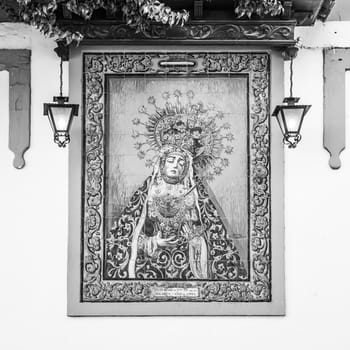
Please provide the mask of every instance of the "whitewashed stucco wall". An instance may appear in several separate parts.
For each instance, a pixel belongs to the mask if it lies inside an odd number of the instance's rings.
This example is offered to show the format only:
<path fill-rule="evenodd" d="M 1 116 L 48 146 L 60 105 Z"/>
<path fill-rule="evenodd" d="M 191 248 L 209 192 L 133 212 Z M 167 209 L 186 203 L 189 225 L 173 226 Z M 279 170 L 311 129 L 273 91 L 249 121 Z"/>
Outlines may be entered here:
<path fill-rule="evenodd" d="M 328 156 L 322 145 L 322 109 L 323 101 L 322 46 L 350 46 L 350 22 L 334 22 L 297 30 L 304 46 L 309 48 L 301 51 L 295 63 L 295 93 L 313 106 L 303 127 L 303 141 L 295 151 L 286 150 L 286 267 L 287 317 L 146 318 L 66 318 L 66 299 L 68 151 L 59 149 L 54 145 L 47 120 L 42 115 L 42 103 L 50 100 L 58 88 L 58 60 L 53 51 L 55 44 L 27 26 L 9 24 L 0 24 L 0 48 L 32 48 L 32 134 L 31 149 L 26 153 L 27 166 L 19 171 L 12 167 L 12 155 L 8 149 L 8 77 L 6 72 L 0 72 L 0 178 L 2 186 L 0 206 L 2 252 L 0 256 L 1 275 L 0 290 L 0 349 L 8 350 L 109 349 L 113 348 L 176 349 L 180 348 L 225 349 L 241 348 L 248 349 L 329 349 L 346 350 L 350 348 L 350 340 L 347 334 L 350 305 L 349 296 L 350 292 L 348 251 L 350 243 L 349 215 L 350 181 L 350 147 L 342 154 L 343 168 L 333 172 L 328 166 Z"/>

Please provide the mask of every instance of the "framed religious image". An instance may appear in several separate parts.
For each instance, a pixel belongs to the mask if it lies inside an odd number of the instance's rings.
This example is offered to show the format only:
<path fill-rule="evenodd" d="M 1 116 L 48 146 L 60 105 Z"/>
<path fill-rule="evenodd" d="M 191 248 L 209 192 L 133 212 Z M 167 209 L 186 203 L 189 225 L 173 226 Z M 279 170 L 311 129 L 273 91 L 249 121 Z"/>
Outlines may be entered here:
<path fill-rule="evenodd" d="M 272 165 L 281 168 L 282 161 L 272 162 L 270 118 L 271 54 L 267 52 L 158 52 L 85 51 L 80 48 L 72 61 L 73 69 L 82 68 L 82 122 L 79 141 L 71 152 L 71 204 L 68 313 L 72 315 L 247 314 L 284 314 L 283 281 L 283 219 L 277 217 L 277 224 L 273 226 L 274 215 L 283 216 L 281 197 L 272 193 Z M 275 175 L 276 188 L 282 188 L 282 179 Z"/>

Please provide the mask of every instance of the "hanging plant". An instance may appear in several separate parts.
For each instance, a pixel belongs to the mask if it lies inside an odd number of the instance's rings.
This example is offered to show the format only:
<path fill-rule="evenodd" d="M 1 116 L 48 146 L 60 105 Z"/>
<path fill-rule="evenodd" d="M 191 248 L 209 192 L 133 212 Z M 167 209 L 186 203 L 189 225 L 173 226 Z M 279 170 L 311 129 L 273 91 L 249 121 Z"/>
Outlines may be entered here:
<path fill-rule="evenodd" d="M 189 12 L 186 10 L 174 11 L 164 3 L 157 0 L 17 0 L 18 6 L 18 10 L 16 11 L 4 2 L 1 6 L 15 19 L 34 26 L 39 29 L 42 33 L 50 37 L 54 37 L 60 41 L 65 41 L 68 46 L 73 41 L 79 42 L 83 39 L 83 35 L 79 32 L 73 32 L 61 29 L 57 20 L 57 11 L 59 7 L 81 17 L 85 20 L 90 20 L 93 14 L 96 10 L 103 9 L 115 14 L 121 13 L 126 23 L 138 31 L 141 31 L 147 28 L 151 22 L 155 22 L 170 26 L 179 25 L 181 26 L 189 20 Z M 233 9 L 238 17 L 250 17 L 255 14 L 261 17 L 265 15 L 276 16 L 283 12 L 283 7 L 280 0 L 233 0 Z M 216 1 L 214 0 L 205 0 L 208 1 Z"/>
<path fill-rule="evenodd" d="M 238 17 L 242 17 L 246 16 L 250 18 L 253 14 L 257 14 L 258 16 L 263 17 L 266 15 L 277 16 L 283 12 L 283 6 L 280 0 L 240 0 L 235 2 L 238 4 L 236 5 L 235 12 L 238 16 Z"/>

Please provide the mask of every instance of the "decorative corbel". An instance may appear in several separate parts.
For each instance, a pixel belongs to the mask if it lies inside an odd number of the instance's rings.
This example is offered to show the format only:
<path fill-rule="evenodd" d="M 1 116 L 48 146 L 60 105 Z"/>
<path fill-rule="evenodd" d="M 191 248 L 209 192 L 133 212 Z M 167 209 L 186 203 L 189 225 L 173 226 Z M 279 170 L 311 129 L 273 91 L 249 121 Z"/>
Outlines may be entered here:
<path fill-rule="evenodd" d="M 341 166 L 340 154 L 345 148 L 345 125 L 346 113 L 345 94 L 346 90 L 345 75 L 346 70 L 350 70 L 350 49 L 346 48 L 325 48 L 323 52 L 324 54 L 324 148 L 329 152 L 330 156 L 329 164 L 332 169 L 339 169 Z"/>
<path fill-rule="evenodd" d="M 14 168 L 21 169 L 25 166 L 24 153 L 30 148 L 31 95 L 31 81 L 30 66 L 31 50 L 12 50 L 0 49 L 0 70 L 7 70 L 9 73 L 9 149 L 14 153 L 15 157 L 13 162 Z"/>

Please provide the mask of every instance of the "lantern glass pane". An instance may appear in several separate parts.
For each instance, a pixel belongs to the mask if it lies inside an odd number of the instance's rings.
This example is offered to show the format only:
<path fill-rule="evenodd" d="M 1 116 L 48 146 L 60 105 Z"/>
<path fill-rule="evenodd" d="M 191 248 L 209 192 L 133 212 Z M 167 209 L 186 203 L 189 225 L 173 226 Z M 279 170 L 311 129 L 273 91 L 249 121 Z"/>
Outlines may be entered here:
<path fill-rule="evenodd" d="M 53 132 L 55 133 L 56 131 L 55 125 L 53 120 L 52 117 L 51 112 L 49 112 L 48 115 L 48 119 Z"/>
<path fill-rule="evenodd" d="M 283 114 L 281 110 L 279 110 L 276 116 L 278 123 L 283 135 L 286 133 L 285 126 L 283 119 Z"/>
<path fill-rule="evenodd" d="M 56 128 L 57 131 L 67 131 L 69 126 L 70 120 L 72 113 L 72 107 L 68 106 L 64 107 L 58 106 L 51 106 L 51 111 L 52 115 Z"/>
<path fill-rule="evenodd" d="M 303 114 L 304 116 L 304 108 L 300 108 L 294 107 L 296 108 L 284 108 L 284 111 L 285 121 L 287 129 L 287 133 L 298 133 L 301 125 Z"/>

